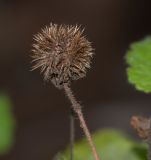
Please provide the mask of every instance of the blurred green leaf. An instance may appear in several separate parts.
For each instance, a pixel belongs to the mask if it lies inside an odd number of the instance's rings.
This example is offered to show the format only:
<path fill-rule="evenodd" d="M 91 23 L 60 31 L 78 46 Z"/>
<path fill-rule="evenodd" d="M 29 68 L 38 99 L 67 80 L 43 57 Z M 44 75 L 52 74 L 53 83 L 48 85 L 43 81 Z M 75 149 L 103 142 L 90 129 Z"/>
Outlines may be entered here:
<path fill-rule="evenodd" d="M 126 59 L 127 63 L 129 66 L 127 70 L 128 78 L 129 82 L 134 85 L 135 85 L 136 89 L 141 90 L 139 91 L 143 91 L 146 93 L 150 93 L 151 91 L 151 37 L 148 37 L 143 40 L 138 42 L 136 42 L 132 44 L 130 49 L 127 54 Z"/>
<path fill-rule="evenodd" d="M 12 113 L 12 108 L 10 100 L 8 96 L 4 95 L 1 95 L 0 93 L 0 154 L 4 154 L 8 152 L 11 148 L 13 144 L 14 138 L 15 126 L 15 122 L 14 117 Z"/>
<path fill-rule="evenodd" d="M 94 134 L 93 137 L 94 142 L 96 145 L 97 150 L 102 160 L 147 160 L 147 146 L 144 144 L 139 143 L 135 142 L 126 136 L 122 133 L 118 131 L 111 129 L 107 129 L 105 130 L 99 131 Z M 83 139 L 75 144 L 74 155 L 75 160 L 93 160 L 92 154 L 90 149 L 85 139 Z M 69 149 L 67 149 L 61 156 L 57 157 L 57 159 L 55 160 L 69 160 Z"/>

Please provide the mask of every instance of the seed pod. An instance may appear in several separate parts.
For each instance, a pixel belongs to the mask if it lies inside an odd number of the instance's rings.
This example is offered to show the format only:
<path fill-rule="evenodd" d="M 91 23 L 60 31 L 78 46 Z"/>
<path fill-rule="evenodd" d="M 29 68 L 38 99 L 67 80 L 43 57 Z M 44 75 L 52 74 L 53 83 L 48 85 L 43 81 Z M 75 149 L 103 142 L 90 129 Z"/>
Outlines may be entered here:
<path fill-rule="evenodd" d="M 92 50 L 91 44 L 83 35 L 83 30 L 79 29 L 81 28 L 77 26 L 64 25 L 50 24 L 51 25 L 45 27 L 41 32 L 36 35 L 35 34 L 33 48 L 32 53 L 33 51 L 32 59 L 33 57 L 34 67 L 33 65 L 32 70 L 34 70 L 38 68 L 41 68 L 41 72 L 44 76 L 44 80 L 48 81 L 52 81 L 52 83 L 57 87 L 61 89 L 64 83 L 69 83 L 73 80 L 76 80 L 85 76 L 86 74 L 87 69 L 90 68 L 90 64 L 93 53 L 93 48 Z"/>

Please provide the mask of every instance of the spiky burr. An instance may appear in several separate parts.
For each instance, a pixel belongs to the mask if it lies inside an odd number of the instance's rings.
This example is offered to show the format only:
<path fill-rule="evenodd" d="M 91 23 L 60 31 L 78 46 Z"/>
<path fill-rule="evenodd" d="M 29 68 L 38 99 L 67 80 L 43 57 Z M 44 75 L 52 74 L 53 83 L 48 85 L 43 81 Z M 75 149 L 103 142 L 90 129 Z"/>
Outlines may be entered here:
<path fill-rule="evenodd" d="M 52 23 L 48 26 L 47 26 L 39 33 L 34 37 L 33 52 L 32 58 L 35 63 L 33 67 L 32 68 L 33 70 L 39 68 L 41 68 L 41 73 L 43 73 L 44 77 L 44 79 L 48 81 L 51 80 L 54 85 L 59 88 L 63 88 L 62 87 L 64 83 L 68 83 L 68 85 L 71 81 L 76 80 L 85 76 L 86 74 L 87 69 L 90 68 L 90 64 L 93 53 L 93 48 L 92 50 L 91 44 L 85 37 L 83 34 L 83 30 L 81 30 L 79 26 L 63 25 L 61 25 L 53 24 Z"/>

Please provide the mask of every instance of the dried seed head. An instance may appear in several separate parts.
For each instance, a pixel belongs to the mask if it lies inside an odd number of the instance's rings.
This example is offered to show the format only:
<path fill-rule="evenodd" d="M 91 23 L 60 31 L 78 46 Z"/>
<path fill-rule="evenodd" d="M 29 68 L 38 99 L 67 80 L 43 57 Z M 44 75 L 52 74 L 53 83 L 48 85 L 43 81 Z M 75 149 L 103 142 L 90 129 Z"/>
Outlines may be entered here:
<path fill-rule="evenodd" d="M 149 133 L 151 126 L 150 127 L 151 123 L 151 119 L 149 118 L 138 116 L 132 116 L 131 120 L 131 124 L 133 127 L 137 132 L 139 136 L 145 140 L 148 139 L 149 135 Z"/>
<path fill-rule="evenodd" d="M 90 64 L 91 58 L 93 54 L 93 50 L 89 41 L 82 35 L 83 33 L 78 26 L 60 25 L 60 26 L 56 24 L 49 24 L 51 25 L 45 27 L 41 32 L 36 35 L 35 35 L 34 39 L 35 41 L 33 45 L 33 53 L 32 57 L 35 64 L 32 68 L 33 70 L 39 68 L 41 68 L 41 72 L 44 76 L 44 80 L 48 80 L 47 81 L 51 80 L 54 85 L 59 88 L 63 88 L 62 87 L 64 83 L 69 83 L 73 80 L 76 80 L 85 76 L 87 68 L 90 68 Z"/>

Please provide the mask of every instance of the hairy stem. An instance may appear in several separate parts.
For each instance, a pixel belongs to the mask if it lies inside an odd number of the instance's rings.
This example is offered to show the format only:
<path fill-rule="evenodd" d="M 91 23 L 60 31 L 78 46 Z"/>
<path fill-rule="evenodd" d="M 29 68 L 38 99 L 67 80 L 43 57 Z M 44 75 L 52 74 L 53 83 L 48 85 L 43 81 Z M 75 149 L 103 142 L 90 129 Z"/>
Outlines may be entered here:
<path fill-rule="evenodd" d="M 74 112 L 73 108 L 70 108 L 70 160 L 74 160 L 74 146 L 75 132 L 75 121 Z"/>
<path fill-rule="evenodd" d="M 90 133 L 86 124 L 82 111 L 81 106 L 77 101 L 74 96 L 71 89 L 68 85 L 69 84 L 64 84 L 64 89 L 67 96 L 71 102 L 71 103 L 73 107 L 73 109 L 77 115 L 79 119 L 81 128 L 82 128 L 86 136 L 86 137 L 91 149 L 95 160 L 99 160 L 99 158 L 98 154 L 96 150 L 96 148 L 94 144 Z"/>

